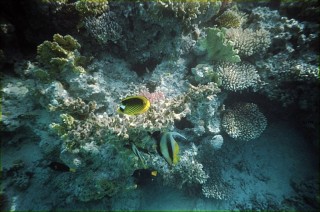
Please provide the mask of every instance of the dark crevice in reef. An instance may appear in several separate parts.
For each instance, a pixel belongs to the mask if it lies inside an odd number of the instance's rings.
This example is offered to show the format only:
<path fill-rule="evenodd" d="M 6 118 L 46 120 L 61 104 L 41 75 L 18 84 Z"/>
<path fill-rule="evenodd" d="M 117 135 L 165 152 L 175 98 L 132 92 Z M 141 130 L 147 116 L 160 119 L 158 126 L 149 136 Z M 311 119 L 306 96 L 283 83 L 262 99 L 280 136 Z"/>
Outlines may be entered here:
<path fill-rule="evenodd" d="M 177 129 L 182 130 L 186 129 L 187 128 L 193 128 L 195 127 L 192 122 L 191 123 L 188 119 L 187 121 L 187 118 L 183 117 L 183 118 L 180 119 L 182 120 L 175 120 L 174 124 Z"/>
<path fill-rule="evenodd" d="M 258 105 L 259 109 L 266 117 L 269 123 L 273 123 L 283 121 L 290 123 L 294 127 L 303 134 L 306 139 L 312 142 L 319 139 L 319 128 L 318 130 L 319 110 L 317 106 L 311 108 L 305 109 L 301 109 L 299 106 L 298 100 L 292 104 L 285 107 L 278 101 L 269 99 L 265 96 L 261 94 L 255 93 L 245 92 L 240 93 L 229 93 L 227 98 L 224 103 L 226 106 L 226 108 L 231 105 L 238 102 L 250 102 L 254 103 Z M 298 94 L 302 95 L 303 90 L 301 90 Z M 290 89 L 297 89 L 295 86 Z M 316 102 L 319 104 L 319 101 Z"/>
<path fill-rule="evenodd" d="M 147 74 L 147 70 L 152 71 L 156 68 L 155 67 L 159 64 L 159 61 L 153 58 L 151 58 L 146 61 L 147 62 L 141 63 L 136 63 L 131 66 L 132 69 L 137 73 L 139 77 L 143 76 L 146 72 Z"/>

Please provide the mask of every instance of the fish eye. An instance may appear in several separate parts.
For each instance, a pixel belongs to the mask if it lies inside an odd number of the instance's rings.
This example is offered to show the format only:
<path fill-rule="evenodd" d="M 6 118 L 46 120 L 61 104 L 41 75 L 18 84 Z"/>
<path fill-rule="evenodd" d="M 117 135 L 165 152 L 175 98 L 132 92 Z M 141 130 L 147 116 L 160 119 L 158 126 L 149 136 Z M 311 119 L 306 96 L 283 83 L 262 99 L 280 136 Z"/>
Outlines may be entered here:
<path fill-rule="evenodd" d="M 125 105 L 120 105 L 120 111 L 122 111 L 122 113 L 125 109 Z"/>

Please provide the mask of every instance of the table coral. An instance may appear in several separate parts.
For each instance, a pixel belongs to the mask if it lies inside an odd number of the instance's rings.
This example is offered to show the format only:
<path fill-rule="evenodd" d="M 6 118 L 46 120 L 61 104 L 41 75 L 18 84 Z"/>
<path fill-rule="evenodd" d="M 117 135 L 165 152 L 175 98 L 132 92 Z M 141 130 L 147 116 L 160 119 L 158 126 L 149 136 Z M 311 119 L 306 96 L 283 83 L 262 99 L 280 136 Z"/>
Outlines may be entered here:
<path fill-rule="evenodd" d="M 222 126 L 224 130 L 228 135 L 236 140 L 245 141 L 253 140 L 259 137 L 265 129 L 267 125 L 267 121 L 265 117 L 259 110 L 258 106 L 253 103 L 238 103 L 226 110 L 222 118 Z"/>

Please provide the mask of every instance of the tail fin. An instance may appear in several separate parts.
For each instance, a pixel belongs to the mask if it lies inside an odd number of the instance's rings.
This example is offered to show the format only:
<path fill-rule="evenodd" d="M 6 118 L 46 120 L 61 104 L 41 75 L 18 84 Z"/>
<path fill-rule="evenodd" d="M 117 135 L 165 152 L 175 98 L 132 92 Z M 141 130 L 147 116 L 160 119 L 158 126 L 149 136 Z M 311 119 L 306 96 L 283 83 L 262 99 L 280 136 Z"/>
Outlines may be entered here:
<path fill-rule="evenodd" d="M 152 171 L 151 174 L 153 176 L 157 176 L 157 171 Z"/>

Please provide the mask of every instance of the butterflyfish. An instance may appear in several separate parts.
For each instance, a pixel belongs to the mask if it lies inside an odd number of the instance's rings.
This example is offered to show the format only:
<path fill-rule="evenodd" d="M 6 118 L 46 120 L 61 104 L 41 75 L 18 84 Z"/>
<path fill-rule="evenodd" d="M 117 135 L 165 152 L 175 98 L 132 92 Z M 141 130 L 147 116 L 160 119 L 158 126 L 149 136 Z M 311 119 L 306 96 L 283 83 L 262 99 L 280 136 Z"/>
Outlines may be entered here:
<path fill-rule="evenodd" d="M 117 111 L 120 113 L 130 115 L 138 115 L 144 113 L 149 109 L 151 104 L 149 100 L 146 97 L 142 96 L 130 96 L 121 100 L 121 102 L 119 107 Z"/>
<path fill-rule="evenodd" d="M 71 168 L 66 165 L 62 163 L 56 162 L 52 162 L 47 166 L 56 171 L 65 172 L 74 172 L 77 170 L 72 168 Z"/>
<path fill-rule="evenodd" d="M 168 163 L 170 165 L 176 165 L 179 161 L 179 146 L 175 139 L 174 140 L 173 136 L 178 136 L 184 138 L 182 139 L 186 139 L 184 136 L 178 133 L 174 132 L 165 132 L 161 137 L 161 139 L 159 145 L 160 152 L 163 157 Z"/>
<path fill-rule="evenodd" d="M 134 177 L 134 181 L 138 186 L 145 185 L 151 182 L 155 179 L 157 175 L 157 171 L 156 170 L 148 169 L 136 169 L 132 175 Z"/>

